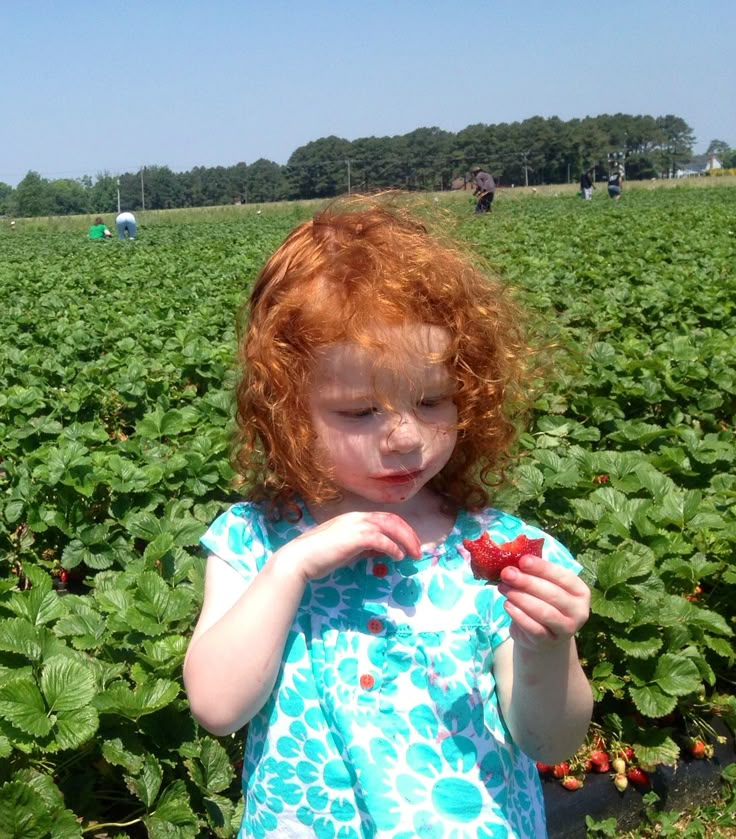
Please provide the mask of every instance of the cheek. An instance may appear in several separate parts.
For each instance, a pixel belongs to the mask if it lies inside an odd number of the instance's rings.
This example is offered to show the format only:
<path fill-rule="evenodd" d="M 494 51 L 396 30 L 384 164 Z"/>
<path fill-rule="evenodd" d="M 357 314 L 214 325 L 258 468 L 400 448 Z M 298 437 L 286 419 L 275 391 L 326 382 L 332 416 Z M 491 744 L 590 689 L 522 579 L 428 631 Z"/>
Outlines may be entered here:
<path fill-rule="evenodd" d="M 345 462 L 362 454 L 366 449 L 365 436 L 323 423 L 316 423 L 315 428 L 315 445 L 325 465 Z"/>

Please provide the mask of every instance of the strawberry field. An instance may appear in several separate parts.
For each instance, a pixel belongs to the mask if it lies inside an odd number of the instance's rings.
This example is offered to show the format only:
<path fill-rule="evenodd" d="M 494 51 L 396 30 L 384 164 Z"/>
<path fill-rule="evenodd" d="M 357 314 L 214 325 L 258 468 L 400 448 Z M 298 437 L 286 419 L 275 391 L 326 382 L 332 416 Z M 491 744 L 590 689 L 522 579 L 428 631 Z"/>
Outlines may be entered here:
<path fill-rule="evenodd" d="M 0 674 L 0 836 L 32 838 L 90 836 L 231 837 L 239 820 L 239 738 L 212 738 L 190 719 L 180 679 L 182 659 L 202 598 L 203 562 L 196 542 L 210 520 L 234 498 L 228 448 L 236 312 L 264 259 L 309 209 L 295 206 L 256 213 L 248 208 L 215 221 L 151 219 L 135 243 L 89 243 L 85 231 L 0 230 Z M 501 193 L 489 218 L 471 217 L 466 202 L 447 203 L 459 235 L 513 285 L 531 311 L 549 363 L 511 484 L 498 494 L 497 504 L 553 532 L 578 556 L 593 592 L 592 615 L 578 642 L 598 702 L 588 745 L 568 765 L 566 774 L 584 781 L 592 752 L 602 752 L 645 774 L 679 759 L 706 759 L 725 723 L 736 724 L 733 639 L 736 596 L 736 188 L 628 190 L 621 202 L 537 195 L 512 200 Z"/>

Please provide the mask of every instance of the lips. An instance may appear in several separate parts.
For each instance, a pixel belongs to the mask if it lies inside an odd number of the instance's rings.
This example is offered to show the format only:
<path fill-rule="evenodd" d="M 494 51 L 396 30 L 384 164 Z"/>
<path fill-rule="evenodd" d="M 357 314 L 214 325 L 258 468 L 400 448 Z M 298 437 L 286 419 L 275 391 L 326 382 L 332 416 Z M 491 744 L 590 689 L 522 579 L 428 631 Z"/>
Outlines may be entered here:
<path fill-rule="evenodd" d="M 407 472 L 390 475 L 379 476 L 375 479 L 381 482 L 394 485 L 412 483 L 420 477 L 422 471 Z"/>

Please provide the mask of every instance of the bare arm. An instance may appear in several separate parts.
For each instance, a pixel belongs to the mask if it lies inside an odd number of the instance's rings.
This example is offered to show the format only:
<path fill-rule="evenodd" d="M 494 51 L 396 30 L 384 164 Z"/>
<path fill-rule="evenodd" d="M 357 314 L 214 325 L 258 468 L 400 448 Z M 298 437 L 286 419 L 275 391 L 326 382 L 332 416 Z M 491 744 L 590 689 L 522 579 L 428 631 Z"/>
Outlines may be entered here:
<path fill-rule="evenodd" d="M 224 735 L 241 728 L 263 707 L 275 683 L 289 631 L 307 582 L 277 552 L 269 560 L 249 587 L 238 573 L 217 556 L 210 556 L 207 565 L 203 608 L 188 649 L 184 665 L 184 681 L 193 716 L 208 730 L 217 735 Z"/>
<path fill-rule="evenodd" d="M 494 671 L 501 710 L 509 731 L 519 747 L 533 759 L 547 763 L 555 763 L 571 756 L 585 738 L 592 712 L 592 692 L 579 662 L 573 636 L 588 617 L 590 595 L 587 586 L 572 572 L 539 558 L 527 556 L 522 559 L 520 569 L 504 569 L 499 590 L 507 596 L 506 608 L 513 620 L 510 638 L 497 649 L 494 660 Z"/>
<path fill-rule="evenodd" d="M 203 608 L 188 649 L 184 665 L 184 682 L 193 715 L 206 729 L 218 735 L 231 733 L 246 724 L 266 703 L 276 682 L 288 636 L 308 581 L 318 579 L 351 562 L 364 551 L 375 550 L 399 560 L 407 555 L 420 556 L 419 540 L 414 530 L 400 517 L 389 513 L 350 513 L 338 516 L 308 531 L 284 546 L 272 555 L 250 585 L 217 556 L 208 558 Z"/>

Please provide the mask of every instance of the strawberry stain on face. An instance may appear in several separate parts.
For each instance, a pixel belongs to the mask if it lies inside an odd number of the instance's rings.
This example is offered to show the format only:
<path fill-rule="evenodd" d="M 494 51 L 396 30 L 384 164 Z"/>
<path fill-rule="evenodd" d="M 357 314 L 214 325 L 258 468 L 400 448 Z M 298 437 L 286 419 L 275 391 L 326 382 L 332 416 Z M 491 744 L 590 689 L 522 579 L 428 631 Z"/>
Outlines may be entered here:
<path fill-rule="evenodd" d="M 512 541 L 498 544 L 491 540 L 488 533 L 484 532 L 477 540 L 463 540 L 463 545 L 469 553 L 471 558 L 470 563 L 475 578 L 489 582 L 499 582 L 502 568 L 511 567 L 517 567 L 522 556 L 529 555 L 541 557 L 544 542 L 544 538 L 530 539 L 523 534 L 518 536 Z"/>

